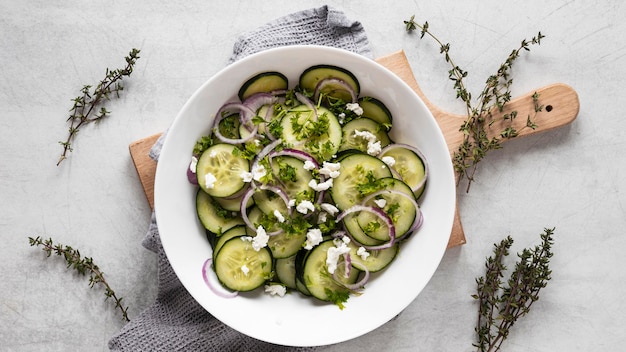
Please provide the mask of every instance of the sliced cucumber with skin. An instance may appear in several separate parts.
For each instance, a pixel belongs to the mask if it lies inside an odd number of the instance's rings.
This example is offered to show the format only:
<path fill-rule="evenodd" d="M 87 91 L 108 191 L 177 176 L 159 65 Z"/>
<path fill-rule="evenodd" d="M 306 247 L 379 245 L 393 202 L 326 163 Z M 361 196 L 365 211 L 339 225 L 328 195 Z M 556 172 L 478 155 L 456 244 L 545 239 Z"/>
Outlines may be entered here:
<path fill-rule="evenodd" d="M 361 97 L 358 102 L 361 107 L 363 111 L 362 117 L 366 117 L 371 119 L 381 124 L 387 130 L 389 129 L 392 123 L 392 116 L 389 110 L 382 101 L 372 97 Z"/>
<path fill-rule="evenodd" d="M 217 239 L 213 248 L 213 259 L 215 260 L 217 254 L 225 243 L 232 238 L 247 235 L 246 226 L 244 225 L 237 225 L 224 232 L 221 236 L 217 237 Z"/>
<path fill-rule="evenodd" d="M 386 204 L 381 209 L 391 218 L 394 225 L 396 238 L 399 239 L 406 235 L 408 231 L 411 227 L 417 215 L 417 210 L 411 201 L 408 197 L 414 200 L 414 195 L 409 186 L 400 180 L 390 177 L 380 180 L 386 183 L 385 190 L 396 192 L 400 192 L 405 195 L 384 192 L 375 198 L 378 199 L 384 199 Z M 378 240 L 387 241 L 390 239 L 388 226 L 375 215 L 368 212 L 360 212 L 357 216 L 357 221 L 367 236 Z M 370 200 L 366 205 L 378 207 L 373 200 Z"/>
<path fill-rule="evenodd" d="M 365 138 L 355 136 L 355 131 L 363 132 L 366 131 L 371 133 L 375 136 L 377 141 L 380 141 L 382 147 L 388 146 L 391 142 L 384 126 L 370 118 L 362 117 L 350 121 L 342 127 L 342 141 L 339 152 L 351 149 L 356 149 L 363 152 L 367 152 L 368 142 Z"/>
<path fill-rule="evenodd" d="M 296 280 L 296 275 L 295 262 L 296 256 L 294 255 L 289 257 L 285 258 L 276 259 L 275 264 L 275 269 L 276 275 L 278 280 L 288 288 L 297 289 Z"/>
<path fill-rule="evenodd" d="M 378 156 L 381 158 L 386 156 L 393 157 L 395 161 L 395 163 L 392 168 L 401 176 L 403 181 L 412 189 L 414 188 L 424 180 L 425 175 L 425 168 L 424 161 L 413 151 L 409 149 L 401 147 L 394 148 L 391 148 Z M 415 191 L 416 198 L 419 198 L 423 192 L 425 187 L 425 183 Z"/>
<path fill-rule="evenodd" d="M 233 195 L 241 190 L 246 185 L 240 175 L 244 172 L 248 172 L 250 168 L 248 160 L 233 153 L 235 146 L 227 144 L 217 144 L 210 147 L 204 151 L 198 160 L 196 172 L 198 183 L 201 189 L 210 195 L 216 197 L 227 197 Z M 211 183 L 206 183 L 211 176 L 215 178 L 215 181 Z"/>
<path fill-rule="evenodd" d="M 214 262 L 214 267 L 218 280 L 227 288 L 236 291 L 251 291 L 261 286 L 272 277 L 273 266 L 273 259 L 269 250 L 265 247 L 257 251 L 253 247 L 251 241 L 244 240 L 240 237 L 235 237 L 225 242 L 216 256 Z"/>
<path fill-rule="evenodd" d="M 317 114 L 310 108 L 305 105 L 299 105 L 289 110 L 281 119 L 282 135 L 283 144 L 290 147 L 307 152 L 313 155 L 318 159 L 328 160 L 338 152 L 342 139 L 342 130 L 336 116 L 329 110 L 323 107 L 317 107 Z M 303 131 L 312 127 L 323 118 L 328 119 L 328 126 L 326 132 L 318 136 L 307 136 Z M 294 129 L 295 125 L 299 130 Z"/>
<path fill-rule="evenodd" d="M 330 65 L 315 65 L 305 70 L 301 75 L 299 79 L 299 86 L 307 91 L 312 92 L 314 91 L 320 81 L 329 78 L 336 78 L 341 80 L 351 86 L 357 96 L 360 94 L 360 85 L 358 80 L 353 73 L 341 67 Z M 326 92 L 336 98 L 341 99 L 346 102 L 350 102 L 351 100 L 342 89 L 337 89 L 335 95 L 332 91 Z"/>
<path fill-rule="evenodd" d="M 348 297 L 350 290 L 338 283 L 328 271 L 326 262 L 328 249 L 335 246 L 333 240 L 327 240 L 314 247 L 304 259 L 301 264 L 301 271 L 298 271 L 298 263 L 296 262 L 297 275 L 299 274 L 302 281 L 312 296 L 323 301 L 329 301 L 339 304 L 343 302 L 337 302 L 337 298 L 343 295 Z M 336 278 L 346 284 L 352 284 L 356 282 L 360 274 L 360 270 L 352 269 L 348 277 L 345 277 L 345 265 L 339 263 L 336 270 Z"/>
<path fill-rule="evenodd" d="M 197 215 L 201 223 L 205 228 L 207 230 L 219 236 L 226 231 L 234 226 L 243 224 L 243 219 L 239 216 L 231 216 L 232 212 L 227 212 L 226 216 L 222 216 L 219 214 L 224 214 L 223 209 L 219 209 L 219 204 L 216 205 L 216 201 L 209 195 L 201 189 L 198 189 L 196 196 L 196 209 Z"/>
<path fill-rule="evenodd" d="M 351 241 L 349 245 L 350 249 L 350 254 L 352 263 L 358 262 L 358 264 L 353 264 L 358 270 L 360 264 L 367 268 L 370 273 L 381 271 L 390 265 L 396 257 L 399 252 L 399 243 L 396 243 L 392 246 L 388 248 L 379 250 L 368 250 L 369 255 L 365 260 L 357 254 L 357 252 L 360 246 Z"/>
<path fill-rule="evenodd" d="M 384 243 L 384 241 L 378 240 L 371 237 L 366 234 L 363 230 L 359 224 L 358 219 L 357 213 L 352 213 L 343 218 L 343 224 L 345 229 L 350 235 L 355 242 L 360 245 L 369 246 L 374 246 L 379 245 Z"/>
<path fill-rule="evenodd" d="M 238 93 L 238 97 L 243 101 L 254 94 L 263 92 L 268 93 L 280 90 L 286 90 L 288 87 L 288 79 L 283 73 L 273 71 L 259 73 L 248 79 L 241 87 Z"/>
<path fill-rule="evenodd" d="M 362 153 L 356 153 L 347 156 L 340 161 L 340 174 L 333 182 L 333 187 L 330 188 L 333 201 L 340 210 L 345 210 L 354 205 L 361 203 L 362 197 L 359 191 L 359 186 L 368 182 L 367 175 L 371 172 L 375 179 L 379 179 L 393 176 L 388 166 L 378 158 Z"/>

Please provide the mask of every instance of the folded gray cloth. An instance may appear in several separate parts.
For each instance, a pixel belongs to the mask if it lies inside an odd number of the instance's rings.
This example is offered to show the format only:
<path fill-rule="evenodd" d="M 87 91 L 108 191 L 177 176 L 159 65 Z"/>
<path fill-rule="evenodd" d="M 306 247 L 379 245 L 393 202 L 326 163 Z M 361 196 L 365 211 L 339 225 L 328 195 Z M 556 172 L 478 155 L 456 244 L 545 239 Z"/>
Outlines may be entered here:
<path fill-rule="evenodd" d="M 232 352 L 253 351 L 257 352 L 274 351 L 301 351 L 314 349 L 279 346 L 254 339 L 238 332 L 222 323 L 211 315 L 195 301 L 180 282 L 170 265 L 162 247 L 154 214 L 148 232 L 142 243 L 144 247 L 158 254 L 158 294 L 155 302 L 125 326 L 111 338 L 108 345 L 111 351 L 207 351 Z M 245 33 L 239 37 L 235 44 L 233 53 L 230 59 L 231 63 L 246 56 L 266 49 L 294 44 L 325 45 L 345 49 L 371 58 L 371 53 L 365 31 L 360 23 L 348 20 L 342 12 L 329 7 L 324 6 L 291 14 L 277 19 L 253 31 Z M 165 132 L 150 150 L 150 157 L 157 161 L 165 136 Z"/>

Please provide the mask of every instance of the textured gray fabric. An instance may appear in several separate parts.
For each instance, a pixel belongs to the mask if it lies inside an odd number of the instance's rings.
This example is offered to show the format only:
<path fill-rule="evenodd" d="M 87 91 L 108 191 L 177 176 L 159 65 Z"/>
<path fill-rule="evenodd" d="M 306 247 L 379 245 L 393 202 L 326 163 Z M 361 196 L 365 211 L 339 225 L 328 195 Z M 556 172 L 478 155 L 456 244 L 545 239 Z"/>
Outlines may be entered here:
<path fill-rule="evenodd" d="M 296 351 L 313 350 L 313 348 L 296 348 L 269 344 L 244 335 L 230 328 L 212 316 L 191 297 L 180 282 L 170 265 L 162 247 L 154 214 L 153 213 L 148 232 L 142 243 L 144 247 L 158 254 L 158 294 L 155 302 L 113 336 L 108 343 L 111 351 L 215 351 L 224 352 L 259 351 Z M 242 34 L 235 43 L 233 53 L 230 59 L 231 63 L 248 55 L 267 49 L 282 46 L 298 44 L 323 45 L 336 47 L 352 51 L 371 58 L 371 53 L 365 31 L 360 23 L 348 20 L 342 12 L 329 7 L 325 6 L 291 14 L 277 19 L 255 30 Z M 157 161 L 166 133 L 164 133 L 150 150 L 150 157 Z"/>

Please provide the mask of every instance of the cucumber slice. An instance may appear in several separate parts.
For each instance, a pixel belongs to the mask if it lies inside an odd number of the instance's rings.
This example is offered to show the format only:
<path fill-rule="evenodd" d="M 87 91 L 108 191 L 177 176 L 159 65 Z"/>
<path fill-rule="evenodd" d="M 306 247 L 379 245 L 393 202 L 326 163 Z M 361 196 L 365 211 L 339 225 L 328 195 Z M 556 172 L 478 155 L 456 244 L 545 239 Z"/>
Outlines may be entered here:
<path fill-rule="evenodd" d="M 360 90 L 360 85 L 355 75 L 346 69 L 337 66 L 329 65 L 316 65 L 304 70 L 299 79 L 299 86 L 309 92 L 313 92 L 320 81 L 327 78 L 337 78 L 350 85 L 358 97 Z M 336 93 L 328 92 L 333 97 L 341 99 L 346 102 L 350 102 L 351 101 L 350 97 L 343 92 L 340 88 Z"/>
<path fill-rule="evenodd" d="M 275 270 L 278 280 L 288 288 L 295 289 L 297 290 L 296 279 L 296 275 L 295 262 L 296 256 L 294 255 L 289 257 L 285 258 L 276 259 L 275 264 Z"/>
<path fill-rule="evenodd" d="M 257 74 L 246 81 L 241 87 L 238 93 L 238 96 L 242 102 L 247 98 L 256 93 L 266 92 L 267 93 L 279 90 L 284 90 L 288 88 L 288 78 L 282 73 L 274 71 L 264 72 Z"/>
<path fill-rule="evenodd" d="M 328 271 L 326 263 L 327 253 L 328 249 L 335 246 L 332 240 L 328 240 L 313 248 L 302 262 L 301 271 L 298 273 L 298 266 L 296 266 L 297 274 L 299 273 L 304 284 L 312 296 L 323 301 L 328 301 L 340 304 L 345 301 L 338 298 L 341 297 L 347 297 L 351 291 L 335 281 L 332 275 Z M 357 281 L 360 271 L 353 269 L 347 279 L 345 276 L 345 265 L 339 264 L 336 270 L 337 277 L 341 282 L 351 284 Z"/>
<path fill-rule="evenodd" d="M 375 246 L 384 243 L 384 241 L 378 240 L 371 237 L 366 234 L 363 230 L 359 224 L 357 215 L 355 213 L 346 216 L 343 220 L 343 224 L 345 229 L 350 235 L 355 242 L 360 245 L 371 246 Z"/>
<path fill-rule="evenodd" d="M 333 187 L 330 188 L 330 193 L 333 201 L 340 210 L 345 210 L 352 206 L 360 203 L 363 197 L 359 189 L 372 182 L 367 178 L 370 173 L 374 179 L 379 179 L 393 176 L 387 165 L 378 158 L 362 153 L 356 153 L 347 156 L 340 161 L 340 174 L 333 182 Z"/>
<path fill-rule="evenodd" d="M 358 102 L 361 107 L 363 111 L 362 117 L 366 117 L 371 119 L 379 123 L 384 126 L 387 131 L 390 129 L 392 122 L 392 114 L 382 101 L 372 97 L 361 97 Z"/>
<path fill-rule="evenodd" d="M 196 209 L 197 215 L 201 223 L 205 228 L 207 230 L 217 235 L 218 236 L 234 226 L 243 224 L 243 221 L 240 216 L 231 216 L 233 212 L 226 211 L 222 208 L 219 205 L 213 198 L 201 189 L 198 189 L 196 196 Z"/>
<path fill-rule="evenodd" d="M 290 199 L 295 199 L 298 194 L 303 192 L 307 192 L 311 190 L 308 184 L 313 178 L 311 171 L 304 168 L 304 161 L 291 156 L 281 156 L 273 159 L 272 164 L 272 172 L 275 178 L 281 182 L 285 191 Z"/>
<path fill-rule="evenodd" d="M 372 250 L 368 251 L 369 255 L 364 261 L 357 253 L 360 246 L 352 242 L 349 244 L 350 250 L 350 254 L 352 262 L 357 262 L 366 267 L 370 273 L 381 271 L 390 265 L 396 257 L 399 252 L 399 243 L 394 244 L 392 247 L 380 250 Z"/>
<path fill-rule="evenodd" d="M 391 143 L 391 141 L 384 126 L 369 118 L 363 117 L 352 120 L 343 126 L 342 129 L 343 136 L 339 152 L 351 149 L 356 149 L 362 152 L 367 152 L 368 141 L 365 139 L 354 135 L 355 131 L 359 131 L 361 132 L 366 131 L 371 133 L 376 137 L 377 141 L 381 141 L 381 147 L 385 147 Z"/>
<path fill-rule="evenodd" d="M 289 110 L 281 120 L 282 134 L 282 138 L 284 145 L 310 153 L 319 160 L 328 160 L 338 152 L 342 139 L 342 129 L 335 115 L 329 110 L 323 107 L 317 107 L 317 119 L 314 111 L 305 105 L 300 105 Z M 327 126 L 323 129 L 316 128 L 316 124 L 322 124 L 326 125 L 327 121 Z M 312 129 L 317 131 L 317 133 L 308 133 Z"/>
<path fill-rule="evenodd" d="M 265 247 L 257 251 L 252 247 L 252 243 L 239 237 L 235 237 L 225 242 L 216 256 L 214 263 L 214 268 L 218 279 L 226 288 L 236 291 L 251 291 L 261 286 L 271 277 L 273 269 L 273 260 L 270 251 Z"/>
<path fill-rule="evenodd" d="M 217 254 L 226 242 L 232 238 L 247 235 L 246 226 L 244 225 L 238 225 L 231 228 L 218 237 L 216 242 L 213 248 L 213 259 L 215 260 Z"/>
<path fill-rule="evenodd" d="M 303 244 L 306 240 L 306 231 L 302 233 L 289 233 L 285 232 L 271 236 L 268 241 L 267 245 L 271 251 L 274 258 L 286 258 L 294 255 L 301 249 Z M 248 214 L 249 219 L 255 227 L 258 227 L 264 214 L 259 207 L 254 207 Z M 271 232 L 276 231 L 278 228 L 277 224 L 270 229 L 266 229 L 266 231 Z M 248 228 L 249 235 L 254 236 L 254 231 Z M 273 209 L 271 212 L 266 214 L 273 214 Z M 286 219 L 286 221 L 290 221 L 292 219 Z"/>
<path fill-rule="evenodd" d="M 396 238 L 399 239 L 406 235 L 415 220 L 417 213 L 415 207 L 411 201 L 405 197 L 399 194 L 389 193 L 384 193 L 376 197 L 378 199 L 384 199 L 386 203 L 382 209 L 391 219 L 395 227 L 396 234 Z M 378 240 L 389 241 L 389 230 L 386 224 L 380 221 L 378 217 L 371 213 L 367 212 L 360 212 L 357 216 L 357 221 L 362 229 L 368 236 Z M 380 180 L 386 183 L 385 189 L 400 192 L 412 198 L 415 197 L 409 186 L 400 180 L 390 177 Z M 370 200 L 367 205 L 376 206 L 374 200 Z"/>
<path fill-rule="evenodd" d="M 244 171 L 249 171 L 249 162 L 245 158 L 234 155 L 233 151 L 237 147 L 227 144 L 216 144 L 204 151 L 198 160 L 196 173 L 199 186 L 207 193 L 212 196 L 219 197 L 225 197 L 233 195 L 242 189 L 245 185 L 241 175 Z"/>
<path fill-rule="evenodd" d="M 395 162 L 393 169 L 397 171 L 400 175 L 402 179 L 409 187 L 413 188 L 422 182 L 425 176 L 425 166 L 423 161 L 416 153 L 409 149 L 401 147 L 391 148 L 380 155 L 380 157 L 389 156 L 394 158 Z M 416 197 L 419 198 L 425 189 L 425 183 L 421 187 L 414 192 Z"/>

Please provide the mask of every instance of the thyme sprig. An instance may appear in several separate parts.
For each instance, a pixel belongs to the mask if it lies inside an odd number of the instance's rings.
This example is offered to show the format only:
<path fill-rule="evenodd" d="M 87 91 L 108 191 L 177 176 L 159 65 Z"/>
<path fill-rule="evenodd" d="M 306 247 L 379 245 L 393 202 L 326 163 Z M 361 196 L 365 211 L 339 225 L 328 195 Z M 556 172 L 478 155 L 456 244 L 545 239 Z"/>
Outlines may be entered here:
<path fill-rule="evenodd" d="M 511 86 L 513 82 L 510 72 L 515 61 L 523 51 L 530 51 L 530 45 L 539 45 L 545 36 L 540 32 L 530 40 L 523 39 L 519 46 L 511 52 L 498 69 L 496 73 L 488 77 L 484 87 L 476 100 L 472 100 L 472 94 L 468 90 L 463 80 L 468 76 L 468 72 L 459 67 L 450 56 L 450 44 L 443 42 L 430 31 L 428 21 L 423 24 L 416 23 L 414 14 L 409 20 L 404 21 L 407 31 L 411 32 L 420 29 L 420 39 L 427 35 L 434 40 L 440 46 L 440 53 L 444 55 L 446 61 L 450 64 L 451 68 L 448 72 L 449 77 L 454 83 L 453 87 L 456 92 L 456 98 L 463 101 L 467 117 L 458 130 L 463 134 L 463 141 L 453 155 L 453 165 L 457 175 L 457 186 L 463 178 L 468 181 L 466 192 L 468 192 L 476 171 L 478 163 L 482 160 L 489 151 L 501 148 L 500 140 L 513 138 L 519 135 L 520 130 L 527 128 L 536 129 L 535 119 L 538 112 L 542 111 L 543 106 L 538 103 L 539 96 L 536 92 L 533 96 L 534 116 L 528 115 L 526 123 L 522 128 L 518 130 L 511 126 L 517 115 L 517 110 L 504 114 L 504 107 L 511 99 Z M 498 133 L 490 133 L 489 128 L 497 122 L 508 122 L 504 128 Z"/>
<path fill-rule="evenodd" d="M 73 107 L 68 111 L 72 112 L 67 120 L 70 124 L 69 133 L 65 141 L 59 141 L 63 148 L 63 151 L 57 163 L 57 167 L 63 160 L 67 159 L 67 153 L 73 151 L 72 141 L 74 140 L 81 127 L 92 122 L 98 122 L 108 116 L 111 112 L 102 105 L 105 100 L 109 100 L 112 94 L 119 98 L 119 94 L 124 88 L 121 83 L 123 78 L 132 74 L 140 50 L 133 48 L 125 58 L 126 64 L 125 68 L 110 70 L 107 67 L 104 79 L 101 80 L 93 90 L 91 85 L 86 85 L 82 87 L 80 95 L 73 99 Z"/>
<path fill-rule="evenodd" d="M 28 237 L 31 246 L 40 246 L 49 258 L 53 253 L 64 258 L 68 268 L 72 268 L 82 275 L 89 275 L 89 287 L 92 288 L 98 283 L 104 287 L 105 300 L 112 298 L 115 303 L 115 308 L 119 310 L 124 320 L 129 322 L 128 311 L 128 306 L 124 307 L 122 303 L 123 298 L 117 296 L 106 280 L 103 273 L 100 269 L 93 261 L 92 257 L 82 257 L 79 250 L 66 245 L 59 244 L 54 244 L 52 238 L 44 239 L 39 236 L 35 237 Z"/>
<path fill-rule="evenodd" d="M 517 320 L 528 313 L 533 303 L 539 299 L 539 291 L 546 286 L 551 277 L 551 271 L 549 267 L 550 259 L 553 255 L 552 250 L 554 228 L 550 229 L 546 228 L 540 236 L 543 243 L 531 249 L 527 248 L 518 253 L 519 260 L 505 285 L 502 279 L 507 269 L 503 262 L 513 243 L 513 239 L 509 235 L 498 244 L 494 244 L 493 256 L 487 258 L 485 265 L 485 275 L 477 279 L 477 294 L 471 296 L 479 302 L 477 325 L 474 329 L 477 334 L 477 342 L 473 345 L 478 351 L 485 352 L 498 351 L 504 341 L 508 336 L 511 328 Z"/>

